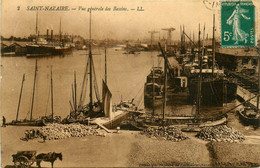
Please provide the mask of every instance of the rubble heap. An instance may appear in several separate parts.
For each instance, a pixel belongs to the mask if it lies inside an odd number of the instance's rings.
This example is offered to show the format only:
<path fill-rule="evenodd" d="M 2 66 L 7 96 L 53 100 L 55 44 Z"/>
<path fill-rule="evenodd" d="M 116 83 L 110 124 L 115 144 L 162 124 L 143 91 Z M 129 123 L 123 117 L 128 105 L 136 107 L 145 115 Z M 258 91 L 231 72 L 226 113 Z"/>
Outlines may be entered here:
<path fill-rule="evenodd" d="M 207 141 L 226 142 L 230 142 L 232 143 L 237 142 L 241 142 L 245 140 L 244 134 L 243 136 L 239 131 L 235 130 L 231 127 L 229 127 L 225 125 L 220 125 L 222 126 L 206 127 L 202 128 L 199 133 L 195 136 L 203 140 Z"/>
<path fill-rule="evenodd" d="M 184 140 L 188 138 L 183 134 L 181 130 L 176 127 L 156 127 L 158 128 L 153 127 L 149 127 L 143 131 L 143 134 L 147 135 L 148 137 L 152 138 L 154 137 L 159 139 L 161 138 L 165 140 L 168 140 L 176 142 Z"/>
<path fill-rule="evenodd" d="M 76 123 L 74 124 L 62 124 L 52 123 L 54 124 L 49 124 L 39 129 L 40 134 L 48 140 L 54 140 L 63 139 L 71 137 L 82 137 L 91 135 L 104 136 L 106 136 L 105 135 L 99 132 L 98 131 L 98 130 L 90 126 L 88 126 Z"/>

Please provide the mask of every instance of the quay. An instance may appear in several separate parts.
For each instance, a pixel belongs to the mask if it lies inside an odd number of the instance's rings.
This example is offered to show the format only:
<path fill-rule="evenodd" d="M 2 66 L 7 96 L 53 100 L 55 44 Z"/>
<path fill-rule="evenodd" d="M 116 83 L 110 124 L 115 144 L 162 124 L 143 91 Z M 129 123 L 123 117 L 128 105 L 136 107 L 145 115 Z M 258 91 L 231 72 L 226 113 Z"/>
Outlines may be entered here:
<path fill-rule="evenodd" d="M 238 86 L 237 91 L 237 95 L 239 100 L 242 101 L 246 101 L 250 99 L 251 98 L 252 98 L 254 99 L 252 99 L 249 101 L 248 101 L 250 104 L 251 105 L 255 108 L 257 107 L 257 96 L 253 93 L 252 93 L 249 91 L 240 86 Z M 254 96 L 255 98 L 253 98 Z"/>

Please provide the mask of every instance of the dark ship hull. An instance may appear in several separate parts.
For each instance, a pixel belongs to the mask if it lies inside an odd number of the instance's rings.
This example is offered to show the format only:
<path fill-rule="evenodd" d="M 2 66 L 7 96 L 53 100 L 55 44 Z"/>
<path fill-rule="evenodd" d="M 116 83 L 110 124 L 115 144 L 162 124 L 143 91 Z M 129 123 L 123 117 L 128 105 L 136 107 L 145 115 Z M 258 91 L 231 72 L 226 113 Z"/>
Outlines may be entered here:
<path fill-rule="evenodd" d="M 162 93 L 163 85 L 162 85 L 164 77 L 163 72 L 161 67 L 153 67 L 151 70 L 150 74 L 147 77 L 147 79 L 144 88 L 144 106 L 147 108 L 152 108 L 154 107 L 162 104 Z"/>
<path fill-rule="evenodd" d="M 12 121 L 12 122 L 7 124 L 7 125 L 20 126 L 45 126 L 46 125 L 43 120 L 35 120 L 29 121 L 31 120 L 27 120 L 23 121 Z"/>
<path fill-rule="evenodd" d="M 51 55 L 54 48 L 55 47 L 50 46 L 40 45 L 28 45 L 26 46 L 27 50 L 27 56 L 40 56 L 47 55 Z"/>
<path fill-rule="evenodd" d="M 224 100 L 223 95 L 224 97 L 224 81 L 222 80 L 210 80 L 208 81 L 202 81 L 201 86 L 201 105 L 208 106 L 223 106 Z M 198 80 L 193 79 L 195 80 L 190 80 L 189 90 L 190 96 L 190 101 L 192 104 L 196 104 L 197 96 L 198 84 Z"/>
<path fill-rule="evenodd" d="M 71 48 L 69 47 L 60 47 L 44 45 L 28 45 L 26 46 L 27 50 L 27 56 L 30 57 L 42 56 L 55 55 L 63 55 L 71 52 Z"/>
<path fill-rule="evenodd" d="M 207 79 L 209 80 L 204 80 L 202 81 L 201 90 L 201 105 L 207 106 L 211 106 L 222 107 L 224 103 L 228 103 L 231 102 L 236 99 L 237 87 L 237 86 L 236 82 L 231 82 L 224 79 Z M 190 94 L 190 102 L 192 103 L 196 103 L 198 86 L 198 80 L 192 79 L 194 80 L 190 80 L 189 90 Z"/>

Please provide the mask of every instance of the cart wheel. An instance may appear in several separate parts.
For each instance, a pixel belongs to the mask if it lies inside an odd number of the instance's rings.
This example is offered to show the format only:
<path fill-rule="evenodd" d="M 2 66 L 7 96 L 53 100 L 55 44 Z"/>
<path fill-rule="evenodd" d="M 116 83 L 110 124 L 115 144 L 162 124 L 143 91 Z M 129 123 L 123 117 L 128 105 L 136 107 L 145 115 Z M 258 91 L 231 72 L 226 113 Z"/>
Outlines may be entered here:
<path fill-rule="evenodd" d="M 14 164 L 15 168 L 16 168 L 20 167 L 20 163 L 16 160 L 15 162 L 14 160 Z"/>
<path fill-rule="evenodd" d="M 22 168 L 26 168 L 30 167 L 31 163 L 30 165 L 31 160 L 30 162 L 29 159 L 27 157 L 23 156 L 19 156 L 17 159 L 18 165 Z"/>

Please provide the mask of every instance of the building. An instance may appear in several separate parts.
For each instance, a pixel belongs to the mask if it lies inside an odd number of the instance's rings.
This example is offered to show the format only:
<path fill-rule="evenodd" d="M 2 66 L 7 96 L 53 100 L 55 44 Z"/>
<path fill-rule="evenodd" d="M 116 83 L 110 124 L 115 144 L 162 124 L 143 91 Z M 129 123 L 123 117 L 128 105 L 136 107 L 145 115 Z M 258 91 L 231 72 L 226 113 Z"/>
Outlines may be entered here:
<path fill-rule="evenodd" d="M 216 60 L 220 67 L 223 67 L 228 70 L 239 72 L 243 72 L 247 71 L 253 73 L 258 73 L 258 58 L 257 49 L 255 48 L 217 48 L 216 51 Z"/>
<path fill-rule="evenodd" d="M 1 44 L 1 55 L 6 56 L 12 56 L 16 55 L 17 56 L 22 55 L 26 55 L 27 50 L 26 49 L 26 44 L 29 42 L 22 42 L 6 41 L 2 41 Z"/>

